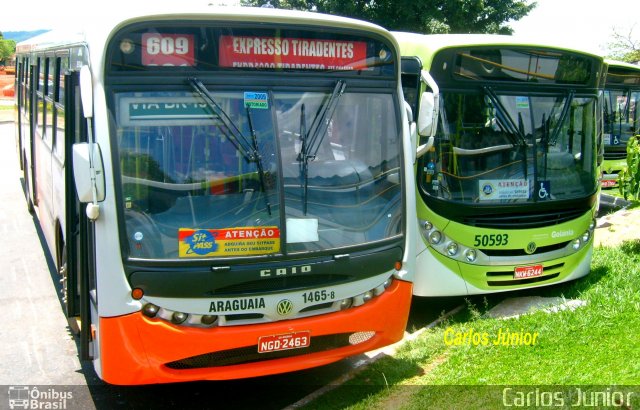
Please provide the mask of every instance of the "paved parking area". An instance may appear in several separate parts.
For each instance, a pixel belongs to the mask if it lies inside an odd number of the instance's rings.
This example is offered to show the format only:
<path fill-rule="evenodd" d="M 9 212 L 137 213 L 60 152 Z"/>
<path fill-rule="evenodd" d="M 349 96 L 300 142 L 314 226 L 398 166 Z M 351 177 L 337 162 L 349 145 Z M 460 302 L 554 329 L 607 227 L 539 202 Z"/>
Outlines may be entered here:
<path fill-rule="evenodd" d="M 0 311 L 4 313 L 4 318 L 0 331 L 0 385 L 15 385 L 36 384 L 59 385 L 86 384 L 86 379 L 82 374 L 76 344 L 70 332 L 57 295 L 58 279 L 49 258 L 45 255 L 33 217 L 27 211 L 21 181 L 21 172 L 18 166 L 13 125 L 0 124 L 0 189 L 2 201 L 0 208 Z"/>

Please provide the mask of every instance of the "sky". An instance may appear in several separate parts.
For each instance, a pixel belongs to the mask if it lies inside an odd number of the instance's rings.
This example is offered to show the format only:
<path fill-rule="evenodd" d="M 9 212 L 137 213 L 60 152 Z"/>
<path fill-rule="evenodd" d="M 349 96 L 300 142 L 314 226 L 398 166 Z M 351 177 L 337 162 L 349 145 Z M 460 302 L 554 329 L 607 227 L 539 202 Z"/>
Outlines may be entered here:
<path fill-rule="evenodd" d="M 624 33 L 633 28 L 633 38 L 640 39 L 640 2 L 636 0 L 537 0 L 538 5 L 530 14 L 519 21 L 510 23 L 516 35 L 578 48 L 597 53 L 606 53 L 606 45 L 612 41 L 613 27 Z M 103 2 L 88 2 L 84 0 L 19 0 L 14 2 L 12 8 L 19 6 L 16 13 L 14 9 L 7 17 L 0 20 L 0 31 L 17 31 L 68 27 L 74 24 L 74 19 L 81 18 L 80 10 L 90 7 L 93 12 L 101 16 L 105 14 L 114 14 L 131 5 L 160 4 L 170 4 L 176 0 L 111 0 Z M 214 2 L 238 3 L 240 0 L 179 0 L 180 4 L 206 4 Z M 37 10 L 49 6 L 47 13 L 37 13 Z"/>
<path fill-rule="evenodd" d="M 613 41 L 612 33 L 615 26 L 617 32 L 626 34 L 633 28 L 632 36 L 636 41 L 640 40 L 640 1 L 636 0 L 537 0 L 537 6 L 527 16 L 516 22 L 510 23 L 515 35 L 528 37 L 546 42 L 551 42 L 601 54 L 606 54 L 607 44 Z"/>

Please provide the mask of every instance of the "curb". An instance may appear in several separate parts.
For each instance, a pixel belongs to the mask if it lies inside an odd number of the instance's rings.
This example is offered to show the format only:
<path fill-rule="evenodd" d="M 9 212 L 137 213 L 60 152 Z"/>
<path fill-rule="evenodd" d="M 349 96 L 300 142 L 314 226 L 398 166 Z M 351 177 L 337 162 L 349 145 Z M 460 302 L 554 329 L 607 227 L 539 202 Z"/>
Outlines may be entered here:
<path fill-rule="evenodd" d="M 385 357 L 391 356 L 403 345 L 407 342 L 415 339 L 427 330 L 436 326 L 445 319 L 457 313 L 463 309 L 464 305 L 459 305 L 427 325 L 410 334 L 405 334 L 403 339 L 393 344 L 364 354 L 365 358 L 355 363 L 353 369 L 321 388 L 311 393 L 294 403 L 284 408 L 284 410 L 293 410 L 303 407 L 324 394 L 338 387 L 351 379 L 358 373 L 368 366 Z"/>

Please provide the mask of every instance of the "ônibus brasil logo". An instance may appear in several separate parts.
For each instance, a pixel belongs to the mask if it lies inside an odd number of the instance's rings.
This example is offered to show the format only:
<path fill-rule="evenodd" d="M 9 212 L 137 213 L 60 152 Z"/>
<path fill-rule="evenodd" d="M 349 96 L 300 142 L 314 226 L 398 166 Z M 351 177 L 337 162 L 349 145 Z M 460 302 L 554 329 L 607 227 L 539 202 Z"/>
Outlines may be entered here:
<path fill-rule="evenodd" d="M 69 391 L 63 391 L 49 387 L 45 389 L 40 389 L 36 386 L 32 387 L 26 386 L 9 386 L 8 393 L 9 409 L 66 409 L 69 400 L 73 399 L 73 393 Z"/>

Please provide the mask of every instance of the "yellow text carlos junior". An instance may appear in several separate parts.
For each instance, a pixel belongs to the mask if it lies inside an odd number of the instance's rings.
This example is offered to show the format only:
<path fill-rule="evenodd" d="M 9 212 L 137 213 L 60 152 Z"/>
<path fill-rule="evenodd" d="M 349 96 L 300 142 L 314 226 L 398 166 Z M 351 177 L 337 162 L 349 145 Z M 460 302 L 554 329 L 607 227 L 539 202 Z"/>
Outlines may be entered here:
<path fill-rule="evenodd" d="M 487 346 L 491 345 L 498 346 L 535 346 L 538 342 L 539 332 L 527 332 L 522 329 L 515 331 L 508 329 L 499 328 L 496 334 L 490 334 L 487 332 L 478 332 L 473 329 L 465 330 L 458 330 L 448 327 L 444 333 L 444 343 L 449 346 L 459 346 L 463 345 L 478 346 Z"/>

